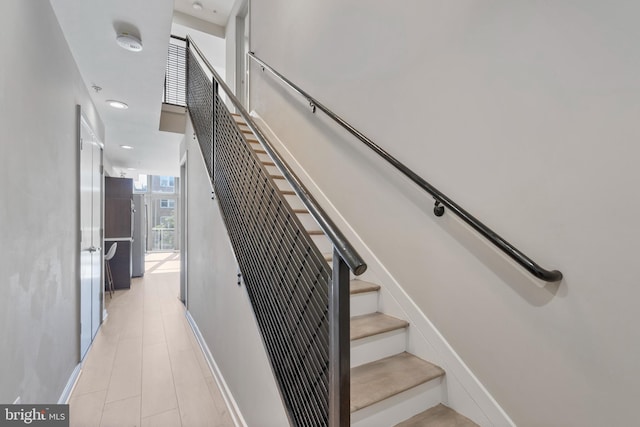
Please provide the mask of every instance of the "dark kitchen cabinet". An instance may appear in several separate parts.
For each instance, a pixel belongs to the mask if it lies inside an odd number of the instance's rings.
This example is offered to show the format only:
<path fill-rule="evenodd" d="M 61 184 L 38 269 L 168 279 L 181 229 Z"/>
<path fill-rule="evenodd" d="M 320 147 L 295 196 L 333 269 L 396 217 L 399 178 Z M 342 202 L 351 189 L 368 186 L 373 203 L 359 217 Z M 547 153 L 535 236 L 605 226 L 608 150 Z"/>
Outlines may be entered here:
<path fill-rule="evenodd" d="M 114 242 L 118 244 L 115 255 L 109 262 L 113 277 L 115 289 L 129 289 L 131 284 L 131 267 L 132 259 L 131 254 L 132 232 L 132 211 L 133 179 L 123 178 L 105 177 L 105 184 L 105 254 Z"/>

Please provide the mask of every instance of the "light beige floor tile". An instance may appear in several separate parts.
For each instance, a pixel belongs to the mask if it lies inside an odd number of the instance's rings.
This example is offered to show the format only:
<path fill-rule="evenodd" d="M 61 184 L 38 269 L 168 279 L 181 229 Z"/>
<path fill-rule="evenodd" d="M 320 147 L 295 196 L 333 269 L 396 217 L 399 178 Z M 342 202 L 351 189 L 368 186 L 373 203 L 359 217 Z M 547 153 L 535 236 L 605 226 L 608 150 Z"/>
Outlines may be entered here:
<path fill-rule="evenodd" d="M 178 409 L 174 409 L 163 413 L 148 417 L 142 419 L 142 427 L 181 427 L 182 425 Z"/>
<path fill-rule="evenodd" d="M 194 337 L 192 344 L 193 351 L 199 366 L 201 370 L 202 375 L 206 378 L 212 377 L 213 374 L 199 345 Z"/>
<path fill-rule="evenodd" d="M 205 378 L 203 374 L 194 352 L 190 347 L 189 349 L 170 354 L 171 363 L 171 367 L 175 384 L 186 385 L 195 384 L 201 382 Z"/>
<path fill-rule="evenodd" d="M 196 427 L 215 427 L 217 424 L 218 412 L 209 392 L 209 390 L 204 378 L 201 378 L 197 383 L 185 385 L 181 384 L 176 384 L 176 390 L 181 418 L 183 426 Z"/>
<path fill-rule="evenodd" d="M 121 334 L 120 339 L 138 338 L 142 338 L 143 332 L 143 316 L 142 311 L 136 313 L 129 316 L 127 320 L 127 324 L 124 330 Z"/>
<path fill-rule="evenodd" d="M 143 325 L 143 346 L 146 346 L 158 344 L 164 344 L 166 347 L 166 337 L 165 335 L 162 317 L 159 311 L 150 314 L 145 314 Z"/>
<path fill-rule="evenodd" d="M 97 357 L 100 358 L 109 356 L 112 358 L 115 354 L 120 337 L 119 333 L 111 334 L 106 334 L 103 328 L 100 328 L 97 333 L 91 346 L 92 351 L 90 351 L 86 358 L 84 363 L 91 363 L 93 359 Z"/>
<path fill-rule="evenodd" d="M 140 427 L 140 395 L 126 399 L 120 400 L 105 404 L 100 427 Z"/>
<path fill-rule="evenodd" d="M 218 416 L 217 419 L 217 426 L 231 427 L 235 426 L 221 392 L 214 378 L 209 376 L 206 380 L 209 391 L 212 399 L 216 408 Z"/>
<path fill-rule="evenodd" d="M 80 395 L 100 391 L 107 391 L 111 377 L 112 369 L 111 365 L 102 367 L 98 366 L 90 366 L 84 365 L 82 369 L 80 376 L 73 392 L 76 395 Z"/>
<path fill-rule="evenodd" d="M 170 354 L 192 349 L 191 342 L 190 342 L 181 316 L 169 315 L 171 316 L 163 316 L 163 323 L 166 340 Z"/>
<path fill-rule="evenodd" d="M 134 396 L 139 396 L 141 392 L 142 360 L 142 338 L 131 338 L 129 339 L 121 339 L 119 343 L 114 362 L 113 369 L 107 395 L 106 401 L 110 402 Z"/>
<path fill-rule="evenodd" d="M 168 410 L 177 408 L 177 402 L 170 361 L 168 351 L 165 344 L 158 344 L 151 346 L 145 346 L 143 352 L 142 385 L 142 406 L 141 411 L 142 417 L 146 417 L 168 411 Z"/>
<path fill-rule="evenodd" d="M 106 390 L 79 395 L 74 394 L 70 399 L 69 406 L 70 427 L 84 427 L 99 426 L 102 416 L 102 414 L 105 403 Z"/>
<path fill-rule="evenodd" d="M 186 319 L 183 306 L 179 299 L 179 272 L 174 270 L 179 264 L 179 257 L 177 253 L 151 254 L 151 258 L 157 258 L 154 273 L 133 280 L 131 289 L 117 291 L 112 298 L 107 297 L 108 319 L 101 327 L 84 362 L 83 372 L 70 400 L 71 425 L 80 427 L 107 426 L 189 427 L 210 426 L 226 427 L 233 425 L 224 401 Z"/>

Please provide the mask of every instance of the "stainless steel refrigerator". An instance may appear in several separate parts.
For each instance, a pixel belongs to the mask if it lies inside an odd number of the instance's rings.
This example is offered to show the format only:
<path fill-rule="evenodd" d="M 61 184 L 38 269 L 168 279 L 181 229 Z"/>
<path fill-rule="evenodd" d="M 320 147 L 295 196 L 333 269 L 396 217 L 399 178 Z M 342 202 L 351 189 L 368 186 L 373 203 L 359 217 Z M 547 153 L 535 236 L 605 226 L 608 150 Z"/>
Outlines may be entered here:
<path fill-rule="evenodd" d="M 140 277 L 144 275 L 145 267 L 146 237 L 147 223 L 147 206 L 145 202 L 144 194 L 133 194 L 133 228 L 132 257 L 132 277 Z"/>

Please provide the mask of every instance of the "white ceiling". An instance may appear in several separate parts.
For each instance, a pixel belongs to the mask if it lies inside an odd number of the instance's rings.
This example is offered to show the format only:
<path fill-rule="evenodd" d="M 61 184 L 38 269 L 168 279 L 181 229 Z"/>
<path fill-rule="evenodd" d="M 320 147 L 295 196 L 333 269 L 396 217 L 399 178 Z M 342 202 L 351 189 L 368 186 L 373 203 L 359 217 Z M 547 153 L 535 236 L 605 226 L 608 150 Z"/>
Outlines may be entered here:
<path fill-rule="evenodd" d="M 225 27 L 234 2 L 233 0 L 196 0 L 204 7 L 200 10 L 193 9 L 194 0 L 175 0 L 174 5 L 175 10 L 200 19 Z"/>
<path fill-rule="evenodd" d="M 124 173 L 130 178 L 140 173 L 179 176 L 179 145 L 183 135 L 158 131 L 159 125 L 167 51 L 174 8 L 174 0 L 117 0 L 100 1 L 50 0 L 85 83 L 105 125 L 105 157 L 117 173 Z M 219 25 L 225 25 L 234 0 L 199 0 L 204 6 L 203 10 L 197 11 L 192 8 L 190 0 L 175 0 L 176 10 Z M 116 42 L 116 35 L 123 31 L 137 35 L 141 38 L 144 50 L 136 53 L 124 50 Z M 106 103 L 107 98 L 123 101 L 129 105 L 128 110 L 115 110 Z M 132 145 L 134 150 L 124 150 L 120 145 Z M 91 88 L 94 84 L 102 88 L 98 93 Z"/>

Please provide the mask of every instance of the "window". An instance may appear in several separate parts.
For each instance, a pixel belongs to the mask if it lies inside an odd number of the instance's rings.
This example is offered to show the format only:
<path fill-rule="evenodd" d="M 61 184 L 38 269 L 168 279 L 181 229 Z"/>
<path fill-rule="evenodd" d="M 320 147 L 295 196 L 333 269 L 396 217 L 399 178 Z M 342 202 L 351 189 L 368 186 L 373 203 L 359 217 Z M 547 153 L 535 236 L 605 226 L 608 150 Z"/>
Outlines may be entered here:
<path fill-rule="evenodd" d="M 163 208 L 175 208 L 175 199 L 161 199 L 160 203 L 160 207 Z"/>
<path fill-rule="evenodd" d="M 147 175 L 145 174 L 139 174 L 137 179 L 133 181 L 134 187 L 134 193 L 146 193 L 147 191 Z"/>
<path fill-rule="evenodd" d="M 176 178 L 172 176 L 152 176 L 151 182 L 152 188 L 152 193 L 175 193 Z"/>

